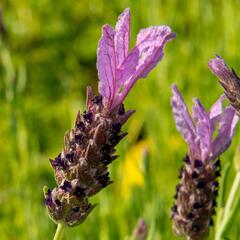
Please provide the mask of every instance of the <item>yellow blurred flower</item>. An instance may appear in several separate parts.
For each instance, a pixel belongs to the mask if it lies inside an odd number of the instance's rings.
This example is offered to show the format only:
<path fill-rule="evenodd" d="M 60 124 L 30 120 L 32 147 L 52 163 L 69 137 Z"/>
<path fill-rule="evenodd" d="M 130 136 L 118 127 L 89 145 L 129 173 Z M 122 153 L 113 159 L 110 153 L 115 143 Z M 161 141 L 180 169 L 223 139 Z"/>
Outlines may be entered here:
<path fill-rule="evenodd" d="M 144 176 L 143 167 L 144 159 L 150 150 L 151 146 L 151 144 L 149 140 L 142 140 L 138 142 L 129 150 L 129 151 L 126 155 L 124 162 L 122 167 L 123 177 L 120 183 L 120 192 L 123 197 L 128 198 L 131 196 L 131 188 L 134 186 L 139 186 L 139 187 L 143 186 L 144 182 Z"/>

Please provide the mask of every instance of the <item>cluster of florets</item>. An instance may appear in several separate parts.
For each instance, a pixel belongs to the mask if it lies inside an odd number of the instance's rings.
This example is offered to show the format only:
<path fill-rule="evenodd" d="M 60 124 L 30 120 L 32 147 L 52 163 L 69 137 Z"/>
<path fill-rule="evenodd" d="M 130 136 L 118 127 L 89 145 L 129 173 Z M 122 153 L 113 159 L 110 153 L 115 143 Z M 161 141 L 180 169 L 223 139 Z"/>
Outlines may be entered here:
<path fill-rule="evenodd" d="M 63 150 L 55 159 L 50 161 L 55 173 L 55 178 L 58 186 L 52 190 L 48 189 L 45 190 L 45 203 L 52 219 L 57 223 L 62 222 L 70 226 L 74 226 L 80 224 L 95 206 L 89 203 L 89 197 L 95 194 L 108 185 L 112 183 L 109 176 L 108 165 L 118 157 L 115 153 L 115 145 L 127 134 L 121 131 L 121 127 L 131 115 L 134 111 L 125 112 L 124 106 L 122 104 L 116 111 L 110 112 L 105 109 L 102 103 L 102 96 L 97 96 L 93 97 L 90 88 L 88 92 L 89 99 L 87 106 L 87 111 L 82 114 L 78 113 L 76 120 L 75 126 L 70 132 L 66 133 L 64 140 L 65 145 Z"/>

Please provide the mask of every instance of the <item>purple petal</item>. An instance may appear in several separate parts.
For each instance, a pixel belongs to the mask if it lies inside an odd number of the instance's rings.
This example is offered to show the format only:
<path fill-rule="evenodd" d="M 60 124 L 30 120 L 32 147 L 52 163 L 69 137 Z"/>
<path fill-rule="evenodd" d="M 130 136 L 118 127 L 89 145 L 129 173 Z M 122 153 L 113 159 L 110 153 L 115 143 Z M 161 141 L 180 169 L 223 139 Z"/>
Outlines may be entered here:
<path fill-rule="evenodd" d="M 130 38 L 130 11 L 128 7 L 119 17 L 116 26 L 115 30 L 116 32 L 114 40 L 115 44 L 116 54 L 116 62 L 118 66 L 121 65 L 125 58 L 127 57 L 128 53 L 129 44 Z"/>
<path fill-rule="evenodd" d="M 208 64 L 209 67 L 211 71 L 226 83 L 232 80 L 232 79 L 236 79 L 237 77 L 234 71 L 231 70 L 226 64 L 223 59 L 219 56 L 218 56 L 215 58 L 210 60 Z"/>
<path fill-rule="evenodd" d="M 219 129 L 218 134 L 213 143 L 213 158 L 215 158 L 225 151 L 229 146 L 231 143 L 232 138 L 235 131 L 235 128 L 238 121 L 238 118 L 234 109 L 232 108 L 234 107 L 228 106 L 224 111 L 219 122 Z"/>
<path fill-rule="evenodd" d="M 193 107 L 194 120 L 196 121 L 197 127 L 197 134 L 199 138 L 200 144 L 201 154 L 201 158 L 203 161 L 207 159 L 207 158 L 211 152 L 211 142 L 212 134 L 210 120 L 208 114 L 204 108 L 201 103 L 198 99 L 194 99 L 195 104 Z"/>
<path fill-rule="evenodd" d="M 216 118 L 217 117 L 222 114 L 222 103 L 225 98 L 225 95 L 222 94 L 219 98 L 212 106 L 209 112 L 209 118 L 212 119 Z"/>
<path fill-rule="evenodd" d="M 139 62 L 137 68 L 137 73 L 136 71 L 137 78 L 141 78 L 146 77 L 149 72 L 153 69 L 162 58 L 164 53 L 163 51 L 165 46 L 168 41 L 173 39 L 175 37 L 175 33 L 173 33 L 169 27 L 165 26 L 154 26 L 156 27 L 151 27 L 141 30 L 138 35 L 137 38 L 136 48 L 138 48 L 140 53 L 141 59 L 140 57 Z"/>
<path fill-rule="evenodd" d="M 117 79 L 119 80 L 120 85 L 127 85 L 128 81 L 133 74 L 135 73 L 137 64 L 138 62 L 139 57 L 139 53 L 138 49 L 135 49 L 135 51 L 131 51 L 131 52 L 124 60 L 122 64 L 118 69 L 117 75 Z"/>
<path fill-rule="evenodd" d="M 112 105 L 112 108 L 114 108 L 121 103 L 122 103 L 125 97 L 130 90 L 133 85 L 131 86 L 129 83 L 131 79 L 131 78 L 135 72 L 139 57 L 139 53 L 138 49 L 133 50 L 135 51 L 131 51 L 131 52 L 127 57 L 122 64 L 118 70 L 117 68 L 116 77 L 117 81 L 116 86 L 118 90 L 116 94 L 115 95 L 116 97 Z"/>
<path fill-rule="evenodd" d="M 116 63 L 116 59 L 114 45 L 114 40 L 115 32 L 111 26 L 107 25 L 104 25 L 102 31 L 102 36 L 99 42 L 97 56 L 97 65 L 99 81 L 99 92 L 102 96 L 110 101 L 112 100 L 114 96 L 115 86 L 115 81 Z"/>
<path fill-rule="evenodd" d="M 211 131 L 214 132 L 214 130 L 217 126 L 220 120 L 223 109 L 222 104 L 223 100 L 226 98 L 224 94 L 222 94 L 219 98 L 212 106 L 208 114 L 209 114 L 209 116 L 211 127 Z"/>
<path fill-rule="evenodd" d="M 124 83 L 124 88 L 119 101 L 123 101 L 126 96 L 138 79 L 146 77 L 149 72 L 153 69 L 162 58 L 164 54 L 163 50 L 167 42 L 175 37 L 175 33 L 173 33 L 169 27 L 165 26 L 154 26 L 156 27 L 151 27 L 141 30 L 137 37 L 137 42 L 135 46 L 130 54 L 138 55 L 139 57 L 138 61 L 136 65 L 136 70 L 132 75 L 130 79 L 126 79 Z"/>
<path fill-rule="evenodd" d="M 196 134 L 196 130 L 193 121 L 191 117 L 184 101 L 176 85 L 172 85 L 172 91 L 173 95 L 171 99 L 172 108 L 177 129 L 182 135 L 185 140 L 189 145 L 190 150 L 194 153 L 194 154 L 199 156 L 199 151 L 198 147 L 196 143 L 197 138 Z"/>
<path fill-rule="evenodd" d="M 163 56 L 163 51 L 164 47 L 168 41 L 175 37 L 175 33 L 172 33 L 170 28 L 166 26 L 152 27 L 142 30 L 138 35 L 137 44 L 130 53 L 128 53 L 130 33 L 130 12 L 128 8 L 119 16 L 115 30 L 110 25 L 105 25 L 102 30 L 102 35 L 99 43 L 97 57 L 97 65 L 99 80 L 99 92 L 103 97 L 103 102 L 106 107 L 111 110 L 119 106 L 123 101 L 134 84 L 139 78 L 146 77 L 147 75 L 156 65 L 160 61 Z"/>
<path fill-rule="evenodd" d="M 231 104 L 235 109 L 240 116 L 240 100 L 239 102 L 240 96 L 240 80 L 234 70 L 229 68 L 226 64 L 223 59 L 218 56 L 216 58 L 211 60 L 208 65 L 212 72 L 219 77 L 219 81 L 220 83 L 223 87 L 225 91 L 224 92 L 226 96 L 229 100 Z"/>

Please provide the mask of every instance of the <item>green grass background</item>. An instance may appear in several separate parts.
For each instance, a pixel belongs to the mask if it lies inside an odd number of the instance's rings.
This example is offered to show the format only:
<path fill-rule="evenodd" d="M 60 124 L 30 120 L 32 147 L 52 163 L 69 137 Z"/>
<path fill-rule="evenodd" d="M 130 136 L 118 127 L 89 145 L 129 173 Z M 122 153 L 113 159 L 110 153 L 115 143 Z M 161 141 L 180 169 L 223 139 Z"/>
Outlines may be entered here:
<path fill-rule="evenodd" d="M 66 229 L 64 239 L 72 240 L 85 239 L 122 240 L 131 235 L 139 217 L 144 217 L 150 231 L 149 239 L 164 240 L 178 239 L 172 234 L 171 228 L 170 211 L 177 182 L 178 170 L 182 163 L 182 158 L 188 149 L 174 125 L 170 104 L 171 91 L 170 87 L 173 82 L 177 83 L 190 107 L 192 103 L 191 99 L 197 95 L 208 109 L 223 91 L 208 69 L 207 62 L 218 52 L 240 74 L 240 35 L 239 31 L 240 19 L 240 2 L 232 0 L 123 0 L 119 1 L 93 0 L 72 1 L 68 0 L 1 0 L 0 5 L 7 34 L 1 35 L 0 54 L 0 240 L 52 239 L 56 226 L 49 219 L 43 203 L 42 189 L 44 185 L 54 188 L 55 184 L 53 173 L 47 158 L 56 156 L 63 146 L 63 134 L 72 127 L 78 109 L 84 110 L 86 85 L 91 85 L 97 91 L 96 49 L 101 33 L 101 26 L 105 23 L 115 24 L 117 17 L 126 7 L 130 7 L 132 15 L 131 40 L 133 46 L 138 30 L 151 25 L 170 25 L 178 37 L 168 44 L 162 61 L 147 78 L 139 81 L 125 100 L 126 109 L 136 109 L 137 111 L 124 128 L 129 134 L 118 146 L 119 157 L 110 167 L 111 176 L 115 183 L 102 191 L 90 200 L 98 205 L 83 224 L 75 228 Z M 127 198 L 121 188 L 121 182 L 125 178 L 124 161 L 131 161 L 126 156 L 138 143 L 139 139 L 149 139 L 153 146 L 147 157 L 139 160 L 142 167 L 137 169 L 144 178 L 144 183 L 137 185 L 130 181 L 129 186 L 131 193 Z M 226 235 L 231 240 L 239 239 L 240 216 L 237 212 L 234 223 Z M 221 158 L 223 165 L 232 161 L 239 137 L 239 129 L 231 147 Z M 224 189 L 226 198 L 234 173 L 234 165 L 231 163 L 231 170 Z M 213 230 L 209 239 L 213 239 Z"/>

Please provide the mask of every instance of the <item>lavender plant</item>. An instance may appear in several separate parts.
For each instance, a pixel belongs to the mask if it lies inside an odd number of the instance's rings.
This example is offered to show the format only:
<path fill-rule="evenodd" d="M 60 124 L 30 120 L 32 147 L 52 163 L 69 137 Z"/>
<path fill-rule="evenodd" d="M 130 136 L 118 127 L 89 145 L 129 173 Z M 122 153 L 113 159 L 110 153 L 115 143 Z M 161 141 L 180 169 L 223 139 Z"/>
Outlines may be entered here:
<path fill-rule="evenodd" d="M 109 176 L 108 165 L 118 157 L 115 153 L 115 146 L 127 135 L 121 129 L 124 124 L 134 112 L 133 110 L 125 111 L 123 102 L 131 89 L 138 79 L 146 77 L 162 58 L 164 48 L 167 42 L 175 37 L 175 35 L 168 26 L 157 26 L 151 27 L 141 30 L 137 36 L 137 40 L 136 44 L 131 51 L 129 51 L 130 31 L 130 12 L 127 8 L 119 17 L 115 29 L 108 25 L 104 25 L 102 29 L 102 35 L 98 45 L 97 58 L 97 65 L 99 81 L 98 90 L 100 95 L 94 96 L 90 86 L 87 90 L 87 97 L 86 110 L 82 114 L 78 113 L 74 128 L 69 131 L 64 137 L 64 148 L 55 159 L 50 160 L 52 166 L 54 171 L 57 185 L 54 189 L 44 188 L 45 203 L 50 217 L 58 226 L 55 239 L 58 239 L 61 234 L 63 226 L 76 226 L 82 223 L 95 206 L 89 203 L 89 198 L 94 195 L 107 186 L 112 183 Z"/>
<path fill-rule="evenodd" d="M 184 164 L 180 172 L 180 183 L 176 186 L 175 204 L 172 209 L 173 229 L 176 235 L 186 237 L 190 240 L 198 240 L 205 239 L 208 234 L 210 226 L 214 224 L 212 218 L 215 213 L 216 201 L 219 186 L 218 179 L 220 175 L 221 165 L 219 157 L 230 145 L 234 133 L 238 118 L 233 107 L 228 105 L 223 111 L 222 102 L 225 96 L 222 96 L 214 103 L 209 112 L 207 112 L 198 99 L 194 98 L 193 114 L 192 118 L 180 93 L 175 84 L 172 88 L 173 95 L 171 100 L 174 117 L 177 129 L 181 133 L 189 148 L 188 154 L 184 157 Z"/>

